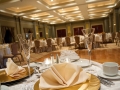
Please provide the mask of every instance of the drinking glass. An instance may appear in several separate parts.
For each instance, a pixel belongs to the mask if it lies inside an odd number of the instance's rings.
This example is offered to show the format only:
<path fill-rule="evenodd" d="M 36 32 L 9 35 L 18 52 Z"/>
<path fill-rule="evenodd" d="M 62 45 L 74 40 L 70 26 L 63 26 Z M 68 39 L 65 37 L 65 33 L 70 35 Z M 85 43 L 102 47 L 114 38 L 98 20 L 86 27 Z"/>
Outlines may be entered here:
<path fill-rule="evenodd" d="M 30 51 L 32 44 L 31 46 L 32 42 L 32 33 L 26 33 L 26 35 L 19 34 L 17 35 L 20 43 L 22 47 L 25 57 L 27 61 L 28 71 L 29 77 L 31 75 L 30 70 L 30 64 L 29 66 L 30 62 Z M 26 37 L 25 38 L 25 36 L 26 36 Z"/>
<path fill-rule="evenodd" d="M 89 57 L 89 64 L 91 67 L 91 53 L 93 40 L 93 37 L 95 29 L 91 28 L 92 29 L 83 29 L 82 32 L 84 36 L 85 43 L 88 51 Z"/>

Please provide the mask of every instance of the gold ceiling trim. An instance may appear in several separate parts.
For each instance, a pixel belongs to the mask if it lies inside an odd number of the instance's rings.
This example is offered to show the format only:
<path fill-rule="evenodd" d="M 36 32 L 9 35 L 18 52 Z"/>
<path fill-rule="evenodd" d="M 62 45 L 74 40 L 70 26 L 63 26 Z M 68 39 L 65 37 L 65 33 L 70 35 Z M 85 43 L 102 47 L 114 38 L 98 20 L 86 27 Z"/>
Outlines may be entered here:
<path fill-rule="evenodd" d="M 21 0 L 0 0 L 0 4 L 12 2 L 16 2 Z"/>
<path fill-rule="evenodd" d="M 59 9 L 57 10 L 59 13 L 63 13 L 76 11 L 80 9 L 79 8 L 78 6 L 73 6 L 75 7 L 71 7 Z"/>
<path fill-rule="evenodd" d="M 29 16 L 34 17 L 43 17 L 51 15 L 50 14 L 46 12 L 41 12 L 43 13 L 38 13 L 29 15 Z"/>
<path fill-rule="evenodd" d="M 114 5 L 116 1 L 117 0 L 109 0 L 111 1 L 106 1 L 94 3 L 92 4 L 88 4 L 88 8 L 93 8 L 106 6 L 110 5 Z"/>
<path fill-rule="evenodd" d="M 24 6 L 22 7 L 12 7 L 6 8 L 7 10 L 17 13 L 29 11 L 37 9 L 37 7 L 31 6 Z"/>
<path fill-rule="evenodd" d="M 54 1 L 48 0 L 41 0 L 41 2 L 42 2 L 48 5 L 49 6 L 53 6 L 60 5 L 64 4 L 63 5 L 67 3 L 71 3 L 75 1 L 76 0 L 52 0 Z"/>

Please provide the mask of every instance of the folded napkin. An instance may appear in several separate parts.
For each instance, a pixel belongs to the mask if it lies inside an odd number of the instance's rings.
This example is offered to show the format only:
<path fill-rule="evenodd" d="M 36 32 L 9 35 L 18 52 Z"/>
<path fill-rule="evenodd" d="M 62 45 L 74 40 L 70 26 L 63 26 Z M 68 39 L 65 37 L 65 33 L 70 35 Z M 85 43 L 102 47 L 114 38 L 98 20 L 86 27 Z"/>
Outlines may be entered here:
<path fill-rule="evenodd" d="M 50 68 L 43 73 L 42 74 L 40 78 L 40 82 L 39 85 L 40 89 L 46 89 L 50 88 L 53 89 L 63 88 L 71 86 L 82 83 L 86 82 L 86 79 L 87 81 L 90 77 L 90 75 L 88 75 L 85 71 L 84 72 L 82 68 L 74 64 L 70 63 L 64 63 L 60 64 L 57 64 L 50 67 L 52 68 Z"/>
<path fill-rule="evenodd" d="M 71 50 L 63 50 L 65 51 L 61 51 L 61 55 L 65 56 L 68 55 L 78 55 L 75 51 Z"/>
<path fill-rule="evenodd" d="M 14 61 L 10 58 L 9 57 L 6 63 L 7 68 L 5 70 L 7 74 L 8 75 L 12 77 L 19 76 L 21 72 L 22 73 L 26 71 L 25 68 L 20 67 L 22 66 L 18 66 L 13 62 Z"/>
<path fill-rule="evenodd" d="M 61 52 L 60 59 L 61 61 L 67 59 L 65 58 L 69 58 L 72 62 L 72 60 L 78 60 L 80 58 L 76 52 L 72 50 L 65 50 Z"/>

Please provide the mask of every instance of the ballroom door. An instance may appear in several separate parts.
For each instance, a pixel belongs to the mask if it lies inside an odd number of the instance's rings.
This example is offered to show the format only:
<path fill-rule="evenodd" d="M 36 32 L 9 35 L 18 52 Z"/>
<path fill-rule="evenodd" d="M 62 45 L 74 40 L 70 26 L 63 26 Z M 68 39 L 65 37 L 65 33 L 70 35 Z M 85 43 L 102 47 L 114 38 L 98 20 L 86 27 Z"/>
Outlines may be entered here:
<path fill-rule="evenodd" d="M 75 27 L 74 30 L 74 35 L 83 35 L 82 32 L 83 27 Z"/>
<path fill-rule="evenodd" d="M 60 29 L 58 30 L 57 31 L 57 37 L 66 37 L 66 29 Z"/>
<path fill-rule="evenodd" d="M 95 32 L 93 33 L 102 33 L 103 31 L 103 25 L 92 25 L 92 28 L 95 28 Z"/>

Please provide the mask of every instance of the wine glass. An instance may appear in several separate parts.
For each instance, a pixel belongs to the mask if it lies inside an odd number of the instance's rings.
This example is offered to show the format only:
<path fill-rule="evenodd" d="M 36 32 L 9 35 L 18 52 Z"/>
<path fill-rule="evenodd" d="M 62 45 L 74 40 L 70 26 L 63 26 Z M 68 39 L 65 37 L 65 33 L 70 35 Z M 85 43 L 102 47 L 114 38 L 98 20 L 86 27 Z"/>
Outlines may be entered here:
<path fill-rule="evenodd" d="M 18 38 L 23 50 L 25 57 L 27 61 L 27 66 L 28 66 L 28 74 L 29 74 L 29 76 L 32 74 L 30 73 L 30 65 L 29 64 L 30 64 L 30 50 L 32 45 L 31 44 L 32 44 L 32 33 L 26 33 L 26 35 L 25 36 L 21 34 L 16 35 L 18 36 Z M 26 36 L 26 37 L 25 37 Z"/>
<path fill-rule="evenodd" d="M 89 58 L 89 65 L 91 66 L 92 65 L 91 62 L 91 53 L 93 40 L 93 37 L 95 29 L 91 28 L 92 29 L 83 29 L 82 32 L 84 36 L 85 43 L 88 50 Z"/>

